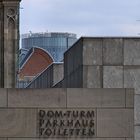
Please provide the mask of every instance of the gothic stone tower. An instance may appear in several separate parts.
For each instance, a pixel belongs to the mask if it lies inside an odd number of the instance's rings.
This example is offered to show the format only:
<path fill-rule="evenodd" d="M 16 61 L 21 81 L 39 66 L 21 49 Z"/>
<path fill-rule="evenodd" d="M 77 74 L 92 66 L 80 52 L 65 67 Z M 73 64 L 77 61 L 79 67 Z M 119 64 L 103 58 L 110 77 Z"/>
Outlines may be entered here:
<path fill-rule="evenodd" d="M 0 0 L 0 88 L 15 88 L 16 86 L 16 80 L 17 62 L 17 56 L 19 44 L 19 6 L 20 0 Z"/>

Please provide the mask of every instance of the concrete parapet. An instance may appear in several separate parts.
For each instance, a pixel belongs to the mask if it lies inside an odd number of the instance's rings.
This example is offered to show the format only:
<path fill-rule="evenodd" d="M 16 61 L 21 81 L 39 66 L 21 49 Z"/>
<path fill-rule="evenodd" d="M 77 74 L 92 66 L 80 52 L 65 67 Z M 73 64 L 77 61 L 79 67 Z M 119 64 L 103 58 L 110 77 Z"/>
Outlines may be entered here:
<path fill-rule="evenodd" d="M 3 88 L 1 89 L 0 90 L 0 107 L 7 107 L 7 97 L 8 91 L 7 93 L 8 90 Z"/>
<path fill-rule="evenodd" d="M 73 140 L 76 139 L 82 139 L 105 140 L 130 140 L 133 138 L 134 128 L 133 129 L 134 123 L 134 106 L 133 101 L 134 97 L 134 91 L 131 89 L 99 89 L 71 88 L 68 89 L 64 88 L 60 89 L 60 88 L 51 89 L 8 89 L 5 96 L 3 89 L 0 89 L 0 94 L 3 99 L 6 99 L 4 105 L 6 104 L 6 106 L 0 106 L 0 140 L 28 140 L 51 139 L 55 140 L 60 139 L 64 140 L 69 139 Z M 62 130 L 62 127 L 52 127 L 46 123 L 47 119 L 55 112 L 57 113 L 55 117 L 51 116 L 50 121 L 56 120 L 59 121 L 67 119 L 75 121 L 75 115 L 70 118 L 68 114 L 73 111 L 80 112 L 82 116 L 80 116 L 76 119 L 81 120 L 91 120 L 92 123 L 90 128 L 94 129 L 94 135 L 90 136 L 85 130 L 83 134 L 79 136 L 79 134 L 75 138 L 75 133 L 71 136 L 66 136 L 60 135 L 57 138 L 57 133 L 49 137 L 45 137 L 42 133 L 41 129 L 46 130 L 50 126 L 52 131 L 54 129 L 58 129 Z M 67 131 L 72 128 L 66 125 L 65 127 Z M 49 112 L 44 118 L 42 113 Z M 83 128 L 78 128 L 83 131 Z M 87 116 L 84 115 L 88 112 Z M 44 134 L 47 136 L 48 133 Z M 41 120 L 45 119 L 45 121 Z M 67 117 L 64 116 L 68 115 Z"/>
<path fill-rule="evenodd" d="M 134 129 L 133 122 L 133 109 L 100 109 L 98 110 L 97 111 L 97 122 L 98 126 L 97 127 L 97 132 L 98 130 L 97 136 L 104 137 L 118 137 L 116 136 L 123 137 L 132 137 L 134 136 L 134 132 L 132 130 Z M 114 122 L 116 123 L 113 123 Z"/>
<path fill-rule="evenodd" d="M 61 108 L 66 107 L 66 96 L 65 89 L 61 88 L 57 89 L 51 89 L 47 88 L 49 89 L 40 89 L 42 90 L 36 89 L 26 89 L 28 90 L 22 89 L 9 89 L 8 92 L 9 93 L 8 96 L 8 107 L 22 107 L 26 108 L 30 107 L 32 108 L 43 107 L 41 108 L 50 107 Z"/>
<path fill-rule="evenodd" d="M 108 107 L 113 108 L 123 108 L 127 107 L 125 105 L 126 100 L 125 102 L 126 97 L 125 94 L 125 89 L 115 89 L 113 92 L 109 89 L 102 89 L 102 93 L 101 91 L 100 93 L 101 89 L 85 89 L 81 90 L 80 88 L 78 89 L 74 89 L 71 88 L 67 89 L 67 98 L 68 98 L 67 102 L 67 106 L 70 107 L 88 107 L 93 106 L 91 107 L 106 108 Z M 132 97 L 127 97 L 130 98 Z M 80 96 L 80 100 L 79 98 Z"/>
<path fill-rule="evenodd" d="M 0 109 L 0 137 L 35 137 L 36 135 L 36 120 L 37 122 L 36 114 L 36 110 L 34 109 L 17 109 L 7 108 L 5 109 Z"/>

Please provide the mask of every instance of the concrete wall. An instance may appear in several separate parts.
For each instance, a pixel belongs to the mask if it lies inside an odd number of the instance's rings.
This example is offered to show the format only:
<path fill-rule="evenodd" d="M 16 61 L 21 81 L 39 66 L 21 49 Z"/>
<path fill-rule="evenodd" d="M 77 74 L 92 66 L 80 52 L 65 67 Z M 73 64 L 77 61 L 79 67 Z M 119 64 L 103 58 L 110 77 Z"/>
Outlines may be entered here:
<path fill-rule="evenodd" d="M 82 38 L 75 43 L 64 55 L 64 79 L 55 84 L 53 87 L 58 88 L 56 87 L 62 88 L 60 87 L 73 88 L 134 88 L 135 90 L 135 112 L 134 116 L 135 120 L 135 136 L 136 140 L 140 138 L 140 112 L 139 114 L 140 110 L 139 108 L 140 104 L 140 79 L 140 38 L 133 38 L 125 37 L 121 38 L 117 37 L 108 38 L 92 37 L 94 38 L 84 37 L 86 38 Z"/>
<path fill-rule="evenodd" d="M 66 79 L 67 83 L 66 87 L 74 87 L 74 85 L 80 85 L 80 87 L 95 88 L 121 88 L 125 87 L 127 80 L 125 80 L 125 76 L 127 70 L 125 69 L 133 69 L 131 68 L 126 66 L 140 66 L 140 38 L 99 38 L 92 38 L 84 37 L 86 38 L 81 38 L 76 44 L 65 53 L 64 58 L 65 61 L 64 66 L 64 78 Z M 77 75 L 78 79 L 78 80 L 75 79 L 77 78 L 73 75 Z M 79 75 L 75 73 L 80 73 Z M 81 84 L 81 80 L 82 78 L 82 82 Z M 74 84 L 72 83 L 75 82 Z"/>
<path fill-rule="evenodd" d="M 0 89 L 0 140 L 39 140 L 38 131 L 39 127 L 38 126 L 38 113 L 40 109 L 51 110 L 81 110 L 95 110 L 95 136 L 89 139 L 98 140 L 133 140 L 134 132 L 134 90 L 132 89 L 83 89 L 85 88 L 79 89 L 66 89 L 61 88 L 57 89 L 40 89 L 42 90 L 36 89 Z M 69 139 L 73 140 L 78 139 L 82 139 L 77 137 L 65 138 L 61 137 L 62 140 Z M 58 138 L 51 138 L 54 139 L 60 139 Z M 50 137 L 45 139 L 51 139 Z"/>
<path fill-rule="evenodd" d="M 140 54 L 140 38 L 133 38 L 129 37 L 119 38 L 96 38 L 92 37 L 94 38 L 82 38 L 79 40 L 80 46 L 77 45 L 77 48 L 74 46 L 69 50 L 65 53 L 65 58 L 67 63 L 64 64 L 65 67 L 69 67 L 67 65 L 72 65 L 72 69 L 69 73 L 67 69 L 63 70 L 66 71 L 64 77 L 65 83 L 67 83 L 66 87 L 71 87 L 69 88 L 75 87 L 74 84 L 78 87 L 95 88 L 134 88 L 135 90 L 135 134 L 136 140 L 140 139 L 140 108 Z M 75 58 L 70 56 L 69 54 L 74 54 L 72 55 L 78 56 Z M 75 63 L 79 60 L 73 61 L 76 59 L 80 59 L 80 62 Z M 83 58 L 82 60 L 79 56 L 82 54 Z M 75 79 L 78 78 L 78 80 Z M 82 78 L 82 83 L 81 81 Z"/>
<path fill-rule="evenodd" d="M 63 71 L 63 63 L 54 63 L 52 64 L 38 76 L 29 84 L 27 88 L 50 88 L 52 87 L 57 83 L 63 79 L 64 72 Z"/>

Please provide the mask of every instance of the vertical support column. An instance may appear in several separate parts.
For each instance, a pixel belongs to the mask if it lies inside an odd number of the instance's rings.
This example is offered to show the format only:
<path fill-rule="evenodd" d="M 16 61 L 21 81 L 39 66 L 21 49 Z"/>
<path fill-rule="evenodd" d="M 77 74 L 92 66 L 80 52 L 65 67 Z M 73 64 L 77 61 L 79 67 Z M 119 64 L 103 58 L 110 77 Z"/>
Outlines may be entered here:
<path fill-rule="evenodd" d="M 3 18 L 4 14 L 3 16 L 3 10 L 4 12 L 3 7 L 2 0 L 0 0 L 0 88 L 4 87 L 4 44 L 3 46 L 4 42 L 4 33 L 3 35 L 4 31 L 4 27 L 3 29 L 4 22 Z"/>
<path fill-rule="evenodd" d="M 4 12 L 4 88 L 15 88 L 16 86 L 16 80 L 17 62 L 17 57 L 19 46 L 19 0 L 7 0 L 5 1 L 3 0 Z"/>

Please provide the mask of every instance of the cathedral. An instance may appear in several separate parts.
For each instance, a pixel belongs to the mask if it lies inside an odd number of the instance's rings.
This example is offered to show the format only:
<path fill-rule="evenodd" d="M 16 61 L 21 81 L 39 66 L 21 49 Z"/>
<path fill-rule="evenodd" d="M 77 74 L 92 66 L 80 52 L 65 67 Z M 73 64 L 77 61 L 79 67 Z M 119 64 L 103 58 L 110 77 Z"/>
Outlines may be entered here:
<path fill-rule="evenodd" d="M 15 88 L 16 84 L 16 72 L 18 67 L 17 64 L 17 56 L 19 44 L 19 6 L 20 0 L 0 0 L 0 87 L 3 88 Z"/>

